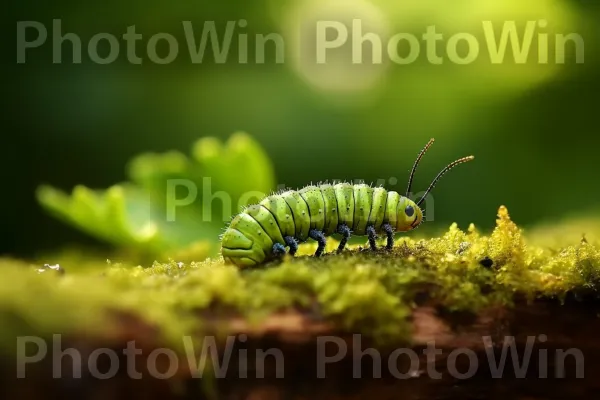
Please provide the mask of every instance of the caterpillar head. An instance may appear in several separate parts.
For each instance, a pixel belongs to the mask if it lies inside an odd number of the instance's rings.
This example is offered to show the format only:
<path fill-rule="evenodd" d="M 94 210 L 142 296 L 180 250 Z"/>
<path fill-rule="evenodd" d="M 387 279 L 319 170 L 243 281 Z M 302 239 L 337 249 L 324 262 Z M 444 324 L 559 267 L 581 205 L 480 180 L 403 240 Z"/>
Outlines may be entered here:
<path fill-rule="evenodd" d="M 410 174 L 406 194 L 399 203 L 397 213 L 397 231 L 406 231 L 414 229 L 422 223 L 423 219 L 423 214 L 420 206 L 443 175 L 451 169 L 460 164 L 473 160 L 474 156 L 463 157 L 449 164 L 436 176 L 427 189 L 422 197 L 416 202 L 408 199 L 412 185 L 412 183 L 416 169 L 422 157 L 433 143 L 434 139 L 432 138 L 420 152 L 414 164 Z"/>
<path fill-rule="evenodd" d="M 403 232 L 412 230 L 418 227 L 422 223 L 423 219 L 423 214 L 421 208 L 413 201 L 403 196 L 398 203 L 396 219 L 396 226 L 395 230 L 399 232 Z"/>

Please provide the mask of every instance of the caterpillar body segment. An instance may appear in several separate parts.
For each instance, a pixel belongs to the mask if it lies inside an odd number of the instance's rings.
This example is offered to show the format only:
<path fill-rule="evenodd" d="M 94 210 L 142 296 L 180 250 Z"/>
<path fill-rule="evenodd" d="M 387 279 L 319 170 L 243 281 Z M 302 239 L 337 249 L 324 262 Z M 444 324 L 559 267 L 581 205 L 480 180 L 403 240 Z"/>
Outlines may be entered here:
<path fill-rule="evenodd" d="M 373 188 L 365 184 L 356 184 L 354 187 L 354 199 L 355 203 L 354 212 L 354 219 L 352 227 L 353 232 L 357 235 L 363 235 L 365 234 L 371 211 L 373 200 Z"/>
<path fill-rule="evenodd" d="M 324 205 L 324 215 L 325 219 L 324 222 L 323 233 L 327 236 L 331 235 L 337 232 L 339 218 L 338 211 L 338 203 L 335 189 L 332 185 L 324 184 L 320 186 L 320 190 L 323 197 Z"/>
<path fill-rule="evenodd" d="M 346 183 L 339 183 L 334 186 L 335 195 L 337 203 L 338 213 L 338 223 L 343 225 L 352 226 L 353 224 L 355 203 L 354 198 L 354 189 L 352 184 Z"/>
<path fill-rule="evenodd" d="M 255 220 L 257 221 L 264 231 L 274 242 L 279 243 L 284 243 L 284 238 L 275 218 L 271 212 L 266 208 L 259 205 L 251 205 L 243 212 L 249 215 Z"/>
<path fill-rule="evenodd" d="M 472 160 L 471 156 L 456 160 L 439 173 L 420 200 L 415 202 L 407 197 L 410 190 L 410 183 L 405 197 L 394 191 L 388 191 L 381 187 L 374 187 L 364 184 L 354 184 L 347 183 L 311 185 L 299 190 L 290 190 L 268 196 L 257 204 L 248 207 L 241 213 L 235 216 L 222 237 L 221 253 L 226 263 L 234 264 L 240 267 L 254 266 L 284 255 L 287 247 L 291 255 L 295 254 L 299 244 L 310 238 L 319 244 L 314 256 L 320 256 L 324 250 L 327 236 L 337 234 L 341 236 L 338 252 L 343 250 L 350 235 L 367 236 L 371 249 L 376 250 L 376 237 L 383 233 L 387 239 L 386 249 L 392 249 L 394 240 L 394 232 L 413 230 L 423 222 L 423 214 L 419 206 L 437 182 L 448 170 L 461 163 Z M 411 182 L 419 160 L 432 143 L 433 138 L 420 153 L 412 169 L 409 182 Z"/>
<path fill-rule="evenodd" d="M 309 186 L 300 190 L 299 193 L 302 198 L 305 202 L 308 208 L 310 223 L 310 229 L 314 229 L 320 231 L 322 231 L 324 227 L 326 218 L 325 217 L 326 214 L 324 198 L 321 189 L 316 186 Z"/>
<path fill-rule="evenodd" d="M 397 221 L 397 217 L 396 215 L 401 196 L 395 191 L 390 191 L 387 195 L 385 210 L 385 219 L 389 222 L 391 226 L 395 226 Z"/>
<path fill-rule="evenodd" d="M 311 223 L 310 212 L 307 204 L 298 191 L 289 190 L 281 194 L 291 211 L 293 221 L 295 225 L 295 238 L 301 241 L 305 241 L 308 237 Z"/>
<path fill-rule="evenodd" d="M 385 215 L 388 193 L 384 188 L 380 187 L 373 188 L 373 200 L 369 217 L 367 225 L 372 225 L 376 231 L 380 230 L 386 215 Z"/>
<path fill-rule="evenodd" d="M 294 219 L 292 215 L 292 211 L 285 200 L 282 196 L 268 196 L 259 203 L 259 205 L 265 208 L 273 215 L 281 232 L 284 237 L 289 236 L 294 237 L 296 234 L 296 229 Z"/>

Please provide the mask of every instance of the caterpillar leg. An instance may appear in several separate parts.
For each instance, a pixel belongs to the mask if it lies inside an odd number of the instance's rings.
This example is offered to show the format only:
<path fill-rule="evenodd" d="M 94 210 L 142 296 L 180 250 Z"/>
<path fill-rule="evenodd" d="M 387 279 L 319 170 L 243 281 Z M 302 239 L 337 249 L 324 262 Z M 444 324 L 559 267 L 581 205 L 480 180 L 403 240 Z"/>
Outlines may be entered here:
<path fill-rule="evenodd" d="M 338 247 L 337 251 L 338 253 L 343 251 L 347 243 L 347 242 L 351 235 L 351 232 L 348 226 L 344 224 L 340 224 L 338 227 L 338 231 L 342 236 L 342 238 Z"/>
<path fill-rule="evenodd" d="M 294 256 L 298 249 L 298 242 L 291 236 L 285 236 L 284 239 L 286 246 L 289 246 L 290 250 L 289 249 L 289 254 L 292 256 Z"/>
<path fill-rule="evenodd" d="M 280 243 L 275 243 L 272 247 L 273 254 L 275 257 L 279 257 L 284 255 L 286 251 L 284 245 Z"/>
<path fill-rule="evenodd" d="M 318 241 L 318 247 L 314 255 L 316 257 L 317 257 L 321 256 L 325 248 L 326 243 L 326 239 L 324 235 L 321 231 L 315 229 L 311 229 L 309 232 L 309 237 L 314 240 Z"/>
<path fill-rule="evenodd" d="M 369 244 L 372 251 L 377 251 L 376 240 L 377 235 L 376 234 L 375 229 L 372 225 L 368 225 L 370 226 L 367 226 L 366 231 L 368 238 Z"/>
<path fill-rule="evenodd" d="M 386 223 L 381 226 L 383 230 L 386 234 L 387 238 L 386 249 L 390 251 L 393 247 L 394 243 L 394 232 L 393 227 L 388 223 Z"/>

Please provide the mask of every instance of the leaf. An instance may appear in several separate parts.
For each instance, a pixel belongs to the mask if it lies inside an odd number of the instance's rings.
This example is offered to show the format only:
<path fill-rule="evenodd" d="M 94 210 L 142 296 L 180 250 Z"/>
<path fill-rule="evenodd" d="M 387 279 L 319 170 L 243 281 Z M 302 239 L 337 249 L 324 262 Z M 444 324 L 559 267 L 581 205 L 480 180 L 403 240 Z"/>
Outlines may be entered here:
<path fill-rule="evenodd" d="M 239 208 L 263 196 L 273 189 L 275 180 L 271 163 L 264 151 L 251 137 L 244 133 L 235 133 L 224 145 L 216 138 L 203 138 L 194 143 L 191 159 L 179 152 L 171 151 L 160 154 L 150 153 L 139 155 L 130 162 L 127 168 L 131 182 L 113 186 L 105 190 L 93 190 L 81 185 L 76 186 L 70 195 L 48 185 L 40 186 L 37 191 L 37 198 L 40 204 L 54 216 L 92 236 L 112 244 L 119 249 L 158 257 L 168 253 L 178 254 L 187 259 L 217 254 L 219 234 Z"/>
<path fill-rule="evenodd" d="M 80 185 L 76 186 L 70 196 L 50 186 L 44 185 L 38 188 L 37 193 L 38 201 L 50 212 L 67 222 L 77 226 L 84 231 L 104 240 L 125 245 L 144 245 L 151 246 L 156 241 L 158 233 L 156 224 L 150 219 L 141 224 L 131 224 L 128 220 L 125 191 L 123 186 L 114 186 L 104 191 L 95 191 Z"/>
<path fill-rule="evenodd" d="M 148 191 L 153 196 L 165 203 L 174 199 L 180 200 L 188 194 L 189 184 L 197 193 L 191 205 L 201 212 L 205 222 L 224 224 L 243 207 L 274 190 L 275 182 L 272 164 L 263 149 L 249 136 L 241 131 L 232 135 L 228 142 L 223 145 L 218 139 L 210 137 L 200 139 L 192 147 L 192 161 L 179 152 L 170 152 L 162 154 L 142 154 L 131 161 L 128 166 L 128 173 L 131 180 Z M 176 194 L 169 192 L 169 182 L 179 190 Z"/>

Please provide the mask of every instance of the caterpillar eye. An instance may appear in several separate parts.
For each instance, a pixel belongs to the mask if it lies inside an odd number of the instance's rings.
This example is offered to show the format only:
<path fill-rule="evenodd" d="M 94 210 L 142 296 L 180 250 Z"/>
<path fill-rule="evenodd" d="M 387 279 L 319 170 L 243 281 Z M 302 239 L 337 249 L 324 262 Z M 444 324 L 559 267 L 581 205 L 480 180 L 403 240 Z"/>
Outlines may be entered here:
<path fill-rule="evenodd" d="M 405 208 L 405 212 L 408 217 L 412 217 L 414 214 L 414 208 L 410 205 Z"/>

